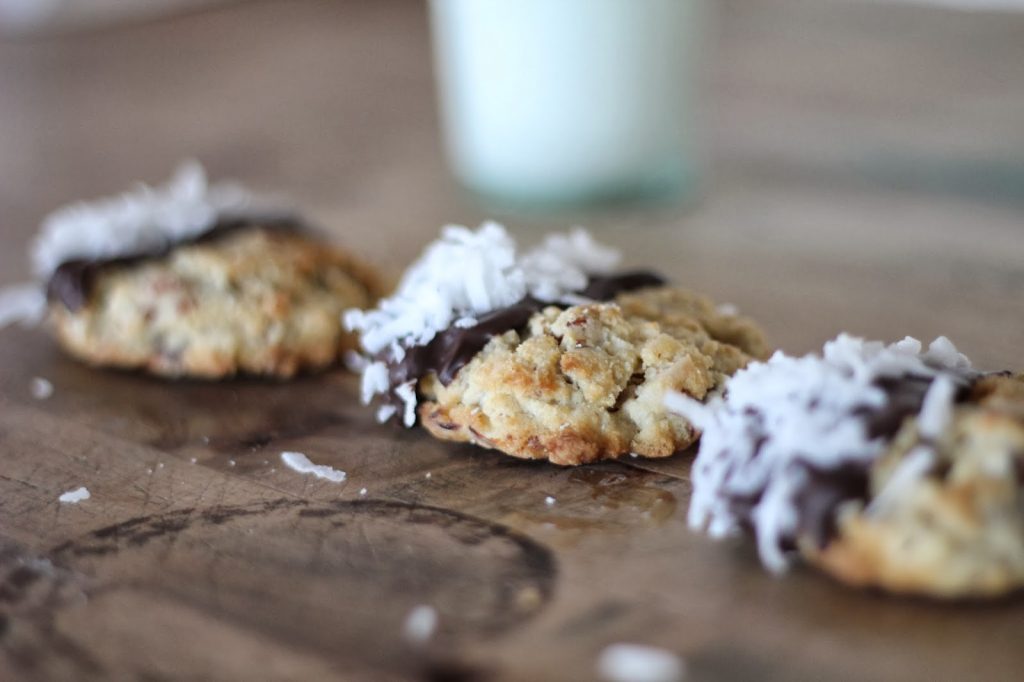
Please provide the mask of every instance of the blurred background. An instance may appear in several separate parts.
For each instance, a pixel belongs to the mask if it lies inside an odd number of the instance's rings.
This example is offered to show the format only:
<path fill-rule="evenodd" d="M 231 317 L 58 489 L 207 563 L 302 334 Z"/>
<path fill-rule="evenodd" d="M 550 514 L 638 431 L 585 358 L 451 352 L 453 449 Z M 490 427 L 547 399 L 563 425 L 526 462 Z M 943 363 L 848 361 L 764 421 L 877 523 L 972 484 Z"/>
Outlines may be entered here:
<path fill-rule="evenodd" d="M 0 193 L 3 285 L 29 276 L 23 252 L 43 215 L 60 203 L 117 192 L 137 180 L 161 183 L 182 158 L 198 157 L 215 177 L 235 177 L 259 189 L 286 193 L 344 243 L 397 270 L 448 222 L 473 223 L 495 215 L 528 235 L 581 222 L 626 251 L 630 262 L 648 264 L 761 318 L 776 342 L 791 351 L 809 350 L 842 329 L 879 338 L 947 334 L 954 318 L 960 344 L 983 365 L 1012 363 L 1024 341 L 1024 276 L 1024 2 L 965 0 L 902 2 L 878 0 L 641 0 L 557 0 L 288 0 L 0 0 Z"/>

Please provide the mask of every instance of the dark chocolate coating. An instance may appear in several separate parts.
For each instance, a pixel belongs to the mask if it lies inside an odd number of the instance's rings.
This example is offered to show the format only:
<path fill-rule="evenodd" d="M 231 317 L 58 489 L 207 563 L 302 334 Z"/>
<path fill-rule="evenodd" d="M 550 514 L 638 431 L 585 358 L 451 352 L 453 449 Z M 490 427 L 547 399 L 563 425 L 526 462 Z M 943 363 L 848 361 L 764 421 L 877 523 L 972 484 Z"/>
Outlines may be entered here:
<path fill-rule="evenodd" d="M 61 264 L 51 276 L 47 284 L 46 293 L 48 301 L 59 301 L 72 312 L 76 312 L 85 306 L 93 289 L 96 276 L 103 263 L 97 261 L 75 260 Z"/>
<path fill-rule="evenodd" d="M 882 377 L 875 381 L 875 385 L 884 390 L 887 397 L 886 409 L 878 410 L 863 408 L 856 411 L 855 415 L 865 417 L 868 435 L 872 438 L 892 438 L 898 431 L 906 418 L 918 414 L 923 404 L 924 398 L 931 384 L 932 378 L 913 375 L 898 377 Z M 960 385 L 955 399 L 960 403 L 968 397 L 970 386 L 973 382 L 970 377 L 957 375 Z"/>
<path fill-rule="evenodd" d="M 453 381 L 457 372 L 475 356 L 493 336 L 502 334 L 509 330 L 523 327 L 532 315 L 544 306 L 538 301 L 528 298 L 519 303 L 484 315 L 471 327 L 466 328 L 452 327 L 436 335 L 428 344 L 407 349 L 402 361 L 389 363 L 389 378 L 392 386 L 397 386 L 410 380 L 418 379 L 433 371 L 446 387 Z"/>
<path fill-rule="evenodd" d="M 559 304 L 546 303 L 528 297 L 513 305 L 493 311 L 480 317 L 475 325 L 466 328 L 452 327 L 439 333 L 426 345 L 408 348 L 402 360 L 397 362 L 386 359 L 387 350 L 382 356 L 388 366 L 390 386 L 396 387 L 411 380 L 416 380 L 433 372 L 445 386 L 449 385 L 454 379 L 459 370 L 481 351 L 492 337 L 509 331 L 523 328 L 533 314 L 547 306 Z M 605 301 L 622 292 L 664 284 L 666 280 L 657 274 L 641 271 L 633 271 L 620 274 L 592 278 L 580 295 L 596 300 Z"/>
<path fill-rule="evenodd" d="M 257 228 L 272 230 L 307 230 L 303 222 L 294 215 L 275 215 L 266 217 L 241 217 L 223 218 L 199 235 L 167 245 L 156 251 L 132 254 L 115 258 L 89 260 L 81 259 L 64 262 L 54 271 L 46 285 L 47 300 L 60 302 L 72 312 L 76 312 L 87 304 L 94 288 L 97 277 L 105 268 L 134 265 L 146 260 L 164 257 L 177 246 L 214 241 L 242 229 Z"/>
<path fill-rule="evenodd" d="M 606 301 L 614 298 L 617 294 L 649 287 L 666 285 L 666 279 L 655 273 L 647 271 L 638 270 L 636 271 L 629 271 L 613 275 L 591 277 L 586 288 L 580 294 L 588 298 L 599 301 Z"/>
<path fill-rule="evenodd" d="M 835 469 L 821 470 L 806 462 L 799 462 L 807 475 L 807 483 L 793 498 L 798 511 L 797 535 L 809 538 L 823 549 L 836 534 L 836 511 L 842 503 L 852 500 L 868 501 L 869 492 L 870 463 L 845 462 Z M 933 378 L 915 375 L 907 375 L 899 377 L 881 377 L 874 384 L 886 393 L 886 405 L 880 408 L 864 406 L 855 410 L 851 417 L 863 420 L 869 437 L 890 441 L 898 432 L 907 418 L 919 413 Z M 956 396 L 958 403 L 966 400 L 975 375 L 953 373 L 962 385 Z M 735 509 L 745 510 L 744 516 L 751 514 L 756 503 L 744 499 L 736 501 Z M 785 543 L 790 549 L 794 548 L 796 538 L 788 538 Z"/>
<path fill-rule="evenodd" d="M 836 512 L 840 504 L 849 500 L 866 500 L 869 492 L 869 468 L 855 463 L 845 463 L 835 470 L 820 470 L 808 466 L 805 470 L 808 476 L 808 484 L 797 493 L 794 501 L 799 511 L 798 532 L 799 536 L 810 537 L 818 548 L 823 548 L 836 534 Z"/>

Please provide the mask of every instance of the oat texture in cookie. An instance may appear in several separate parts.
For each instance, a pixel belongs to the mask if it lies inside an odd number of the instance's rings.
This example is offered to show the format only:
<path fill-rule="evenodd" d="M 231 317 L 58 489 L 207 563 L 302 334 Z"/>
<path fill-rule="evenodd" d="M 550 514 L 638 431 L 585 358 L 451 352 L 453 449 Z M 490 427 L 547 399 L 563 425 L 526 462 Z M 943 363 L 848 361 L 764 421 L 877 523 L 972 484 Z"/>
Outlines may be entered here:
<path fill-rule="evenodd" d="M 779 572 L 798 554 L 846 583 L 942 598 L 990 597 L 1016 589 L 1024 580 L 1024 498 L 1021 490 L 1024 467 L 1024 384 L 1019 377 L 978 373 L 947 339 L 937 339 L 925 352 L 913 338 L 888 346 L 842 335 L 825 346 L 823 357 L 790 358 L 777 353 L 768 363 L 754 363 L 729 381 L 726 395 L 704 406 L 682 397 L 669 397 L 670 405 L 706 430 L 693 471 L 694 491 L 690 511 L 690 525 L 719 537 L 752 528 L 766 566 Z"/>
<path fill-rule="evenodd" d="M 211 239 L 179 246 L 163 257 L 104 264 L 92 274 L 88 294 L 76 310 L 59 300 L 51 301 L 51 316 L 61 344 L 73 355 L 91 364 L 146 370 L 157 375 L 218 378 L 241 373 L 282 377 L 332 364 L 342 352 L 355 347 L 356 339 L 341 328 L 340 314 L 346 308 L 373 304 L 376 277 L 356 260 L 297 231 L 262 228 L 258 223 Z"/>
<path fill-rule="evenodd" d="M 383 420 L 399 415 L 408 427 L 418 418 L 429 432 L 440 439 L 469 442 L 520 457 L 573 465 L 633 453 L 654 457 L 668 456 L 692 443 L 697 434 L 686 419 L 666 413 L 662 400 L 667 390 L 677 390 L 701 400 L 753 357 L 763 357 L 768 350 L 760 331 L 746 319 L 719 312 L 707 299 L 665 285 L 662 277 L 646 272 L 613 273 L 617 255 L 581 231 L 553 236 L 522 256 L 504 228 L 489 223 L 477 231 L 451 227 L 410 269 L 394 298 L 383 300 L 377 310 L 349 315 L 349 324 L 362 332 L 363 346 L 370 358 L 363 375 L 364 400 L 385 398 L 377 414 Z M 466 276 L 452 276 L 452 263 L 460 263 Z"/>

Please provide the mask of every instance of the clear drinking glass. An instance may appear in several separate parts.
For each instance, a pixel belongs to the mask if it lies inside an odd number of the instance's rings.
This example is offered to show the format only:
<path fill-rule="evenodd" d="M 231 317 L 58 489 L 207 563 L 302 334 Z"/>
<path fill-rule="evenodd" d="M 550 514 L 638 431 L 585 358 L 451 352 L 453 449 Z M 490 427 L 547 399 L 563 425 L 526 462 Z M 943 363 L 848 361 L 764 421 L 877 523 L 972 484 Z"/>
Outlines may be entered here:
<path fill-rule="evenodd" d="M 701 0 L 431 0 L 434 47 L 444 133 L 449 161 L 458 180 L 473 192 L 504 204 L 571 204 L 688 194 L 697 182 L 694 107 L 702 18 Z"/>

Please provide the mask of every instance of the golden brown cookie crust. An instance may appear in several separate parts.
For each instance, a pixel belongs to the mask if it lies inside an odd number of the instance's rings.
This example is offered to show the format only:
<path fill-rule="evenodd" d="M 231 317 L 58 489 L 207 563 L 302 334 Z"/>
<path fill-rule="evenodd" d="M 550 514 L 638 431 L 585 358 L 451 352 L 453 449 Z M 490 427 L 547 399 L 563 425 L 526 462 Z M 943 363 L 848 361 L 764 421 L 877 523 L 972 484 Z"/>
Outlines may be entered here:
<path fill-rule="evenodd" d="M 514 330 L 493 338 L 446 388 L 432 375 L 420 381 L 420 420 L 430 433 L 440 439 L 474 443 L 525 459 L 546 459 L 560 465 L 574 465 L 631 454 L 664 458 L 691 445 L 698 435 L 684 418 L 668 413 L 662 404 L 665 393 L 673 389 L 701 399 L 752 358 L 750 354 L 723 339 L 742 339 L 746 347 L 762 356 L 768 351 L 762 334 L 749 321 L 718 314 L 708 300 L 681 290 L 654 288 L 617 297 L 614 302 L 574 306 L 564 310 L 550 307 L 534 315 L 522 336 Z"/>
<path fill-rule="evenodd" d="M 1009 415 L 1024 423 L 1024 374 L 996 374 L 987 376 L 976 382 L 972 388 L 970 400 L 975 403 L 989 410 Z"/>
<path fill-rule="evenodd" d="M 334 363 L 344 350 L 357 348 L 357 338 L 341 329 L 340 315 L 344 309 L 369 306 L 383 291 L 380 276 L 353 257 L 299 232 L 253 228 L 236 231 L 214 239 L 177 247 L 166 256 L 124 265 L 111 265 L 100 270 L 86 306 L 73 312 L 58 302 L 51 303 L 51 319 L 61 345 L 73 356 L 94 365 L 143 370 L 160 376 L 216 379 L 241 373 L 286 378 L 304 370 L 315 370 Z"/>
<path fill-rule="evenodd" d="M 742 315 L 722 313 L 707 297 L 677 287 L 655 287 L 619 294 L 614 300 L 627 316 L 633 316 L 656 322 L 670 334 L 707 344 L 704 336 L 717 343 L 708 350 L 715 359 L 719 369 L 730 375 L 743 366 L 751 359 L 767 360 L 773 350 L 767 341 L 764 333 L 754 321 Z"/>
<path fill-rule="evenodd" d="M 840 510 L 836 536 L 822 551 L 809 542 L 801 544 L 801 552 L 811 562 L 846 584 L 875 587 L 891 592 L 943 598 L 983 598 L 1001 595 L 1024 586 L 1024 452 L 1024 421 L 1009 413 L 983 405 L 958 408 L 951 428 L 936 445 L 939 464 L 925 476 L 908 486 L 898 497 L 883 505 L 850 503 Z M 913 420 L 907 423 L 890 450 L 872 469 L 871 494 L 874 499 L 919 440 Z M 1016 390 L 1010 384 L 1001 382 L 1004 390 Z"/>

